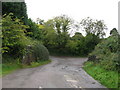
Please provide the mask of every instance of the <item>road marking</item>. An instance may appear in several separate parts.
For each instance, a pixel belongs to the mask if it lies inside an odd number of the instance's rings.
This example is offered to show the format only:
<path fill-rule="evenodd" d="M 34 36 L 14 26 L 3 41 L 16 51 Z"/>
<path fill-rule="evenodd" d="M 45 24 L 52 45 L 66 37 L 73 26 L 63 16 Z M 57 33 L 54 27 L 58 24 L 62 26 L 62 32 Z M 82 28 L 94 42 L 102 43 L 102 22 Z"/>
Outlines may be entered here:
<path fill-rule="evenodd" d="M 74 80 L 68 80 L 66 81 L 76 83 L 78 81 Z"/>
<path fill-rule="evenodd" d="M 83 88 L 79 86 L 78 88 Z"/>
<path fill-rule="evenodd" d="M 64 75 L 64 77 L 68 80 L 73 79 L 68 76 L 68 75 Z"/>
<path fill-rule="evenodd" d="M 40 85 L 38 88 L 42 88 Z"/>
<path fill-rule="evenodd" d="M 76 88 L 78 88 L 78 86 L 74 85 L 72 85 Z"/>
<path fill-rule="evenodd" d="M 68 83 L 69 81 L 69 85 L 75 88 L 83 88 L 77 85 L 78 83 L 78 81 L 73 79 L 69 76 L 68 75 L 64 75 L 65 78 Z"/>

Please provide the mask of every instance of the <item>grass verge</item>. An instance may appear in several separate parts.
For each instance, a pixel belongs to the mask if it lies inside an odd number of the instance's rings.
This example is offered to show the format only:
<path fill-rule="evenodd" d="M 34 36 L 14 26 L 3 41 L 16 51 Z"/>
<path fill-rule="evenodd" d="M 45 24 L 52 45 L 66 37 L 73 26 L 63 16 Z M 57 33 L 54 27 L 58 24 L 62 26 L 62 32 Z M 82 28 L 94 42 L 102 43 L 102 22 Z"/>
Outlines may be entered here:
<path fill-rule="evenodd" d="M 100 82 L 100 83 L 108 88 L 118 88 L 118 72 L 116 71 L 110 71 L 106 70 L 103 68 L 101 68 L 103 67 L 97 64 L 92 63 L 94 62 L 86 62 L 84 65 L 83 69 L 90 75 L 95 79 Z"/>
<path fill-rule="evenodd" d="M 10 63 L 2 64 L 2 72 L 0 69 L 0 77 L 4 76 L 11 73 L 16 70 L 26 68 L 32 68 L 36 67 L 47 64 L 51 62 L 51 60 L 45 60 L 47 61 L 34 62 L 32 62 L 30 66 L 26 65 L 17 64 L 15 63 Z"/>

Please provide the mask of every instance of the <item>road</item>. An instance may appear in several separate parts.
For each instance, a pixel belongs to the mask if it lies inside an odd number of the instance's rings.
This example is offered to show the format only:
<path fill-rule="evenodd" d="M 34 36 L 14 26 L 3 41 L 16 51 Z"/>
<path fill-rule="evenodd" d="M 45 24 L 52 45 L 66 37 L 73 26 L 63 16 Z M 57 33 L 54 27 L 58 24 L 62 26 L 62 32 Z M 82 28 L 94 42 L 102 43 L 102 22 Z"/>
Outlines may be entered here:
<path fill-rule="evenodd" d="M 5 88 L 106 88 L 103 86 L 95 80 L 90 76 L 82 69 L 83 65 L 84 62 L 87 61 L 87 58 L 82 58 L 64 57 L 55 57 L 51 56 L 52 62 L 49 64 L 42 66 L 34 68 L 30 68 L 18 70 L 12 73 L 13 74 L 6 75 L 6 76 L 2 78 L 2 87 Z"/>

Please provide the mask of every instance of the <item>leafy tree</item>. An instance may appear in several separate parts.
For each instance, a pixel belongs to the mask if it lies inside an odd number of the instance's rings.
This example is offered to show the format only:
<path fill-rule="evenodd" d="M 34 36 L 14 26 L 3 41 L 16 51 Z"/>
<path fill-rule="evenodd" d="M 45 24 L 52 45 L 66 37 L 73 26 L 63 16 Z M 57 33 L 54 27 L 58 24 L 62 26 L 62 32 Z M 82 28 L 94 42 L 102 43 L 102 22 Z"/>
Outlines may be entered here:
<path fill-rule="evenodd" d="M 66 49 L 68 53 L 69 52 L 70 55 L 74 55 L 74 56 L 78 55 L 79 57 L 81 54 L 82 57 L 83 53 L 82 56 L 81 53 L 84 48 L 84 45 L 81 44 L 84 44 L 83 40 L 84 42 L 84 37 L 81 33 L 77 32 L 76 32 L 74 36 L 70 38 L 70 41 L 69 39 L 66 45 Z"/>
<path fill-rule="evenodd" d="M 84 37 L 81 33 L 77 32 L 76 32 L 74 36 L 73 35 L 72 40 L 82 40 L 80 39 Z"/>
<path fill-rule="evenodd" d="M 104 25 L 104 21 L 100 20 L 94 20 L 88 17 L 89 18 L 83 19 L 80 23 L 80 24 L 83 28 L 83 29 L 86 33 L 87 34 L 94 34 L 100 37 L 100 38 L 104 38 L 102 37 L 106 35 L 105 34 L 104 30 L 108 29 L 107 28 L 105 24 Z"/>
<path fill-rule="evenodd" d="M 100 41 L 99 35 L 99 29 L 97 32 L 96 30 L 97 34 L 96 36 L 96 34 L 91 32 L 87 33 L 88 34 L 84 37 L 81 33 L 77 32 L 75 34 L 73 37 L 70 37 L 69 33 L 68 35 L 68 32 L 71 28 L 73 22 L 72 21 L 69 17 L 62 15 L 64 16 L 59 16 L 54 18 L 50 20 L 49 20 L 43 24 L 44 28 L 42 30 L 44 37 L 43 41 L 45 46 L 51 51 L 53 52 L 64 54 L 79 55 L 83 56 L 81 55 L 88 55 L 88 53 L 90 53 Z M 97 26 L 96 27 L 97 30 L 99 25 Z"/>
<path fill-rule="evenodd" d="M 118 35 L 119 34 L 116 28 L 114 28 L 110 31 L 110 35 Z"/>
<path fill-rule="evenodd" d="M 43 24 L 44 25 L 39 25 L 40 30 L 41 29 L 43 37 L 42 40 L 43 44 L 50 50 L 48 51 L 52 51 L 58 46 L 57 41 L 57 35 L 54 29 L 53 24 L 53 20 L 48 20 L 48 21 Z"/>
<path fill-rule="evenodd" d="M 110 36 L 107 38 L 101 41 L 95 48 L 95 50 L 89 55 L 96 55 L 99 61 L 99 65 L 100 63 L 105 69 L 110 70 L 117 70 L 118 69 L 117 66 L 120 66 L 119 59 L 119 48 L 118 50 L 119 46 L 119 42 L 118 44 L 119 40 L 117 35 L 113 35 L 111 36 Z"/>
<path fill-rule="evenodd" d="M 65 48 L 67 41 L 69 38 L 68 29 L 69 31 L 72 21 L 69 17 L 68 17 L 64 15 L 63 16 L 59 16 L 54 18 L 50 20 L 49 20 L 43 24 L 44 28 L 43 31 L 44 39 L 43 43 L 44 41 L 44 45 L 50 48 L 50 47 L 55 49 L 55 47 L 57 51 L 60 52 L 65 52 Z M 60 49 L 57 49 L 58 48 Z"/>
<path fill-rule="evenodd" d="M 48 60 L 49 58 L 49 53 L 46 47 L 43 46 L 42 43 L 40 43 L 42 39 L 42 29 L 38 28 L 44 25 L 41 23 L 45 21 L 41 21 L 40 25 L 37 24 L 30 19 L 28 19 L 26 11 L 26 6 L 25 2 L 3 2 L 3 10 L 2 27 L 2 35 L 0 32 L 0 38 L 2 38 L 2 47 L 3 59 L 3 63 L 8 62 L 12 62 L 12 64 L 15 60 L 15 63 L 19 63 L 26 64 L 30 65 L 31 61 L 33 62 L 35 61 L 44 60 Z M 0 25 L 1 27 L 1 23 L 0 21 Z M 24 62 L 26 63 L 23 63 Z"/>
<path fill-rule="evenodd" d="M 6 14 L 8 15 L 10 13 L 14 13 L 14 17 L 21 19 L 22 19 L 25 24 L 27 24 L 27 20 L 28 18 L 27 14 L 27 10 L 25 2 L 2 2 L 2 13 L 3 15 Z"/>
<path fill-rule="evenodd" d="M 68 30 L 69 30 L 72 23 L 72 21 L 68 16 L 64 15 L 63 15 L 61 16 L 60 16 L 53 18 L 53 25 L 55 32 L 56 30 L 57 38 L 58 48 L 65 48 L 65 46 L 69 37 Z"/>
<path fill-rule="evenodd" d="M 73 55 L 84 56 L 88 55 L 91 51 L 93 51 L 96 45 L 100 42 L 100 38 L 97 36 L 93 34 L 88 34 L 84 37 L 82 34 L 77 32 L 78 33 L 74 33 L 76 34 L 72 37 L 71 38 L 71 39 L 67 44 L 68 51 L 72 53 Z"/>
<path fill-rule="evenodd" d="M 42 38 L 42 32 L 38 25 L 30 19 L 28 19 L 28 22 L 29 28 L 27 28 L 27 34 L 26 32 L 27 36 L 29 36 L 34 39 L 41 40 Z"/>
<path fill-rule="evenodd" d="M 49 48 L 56 48 L 58 46 L 57 41 L 57 35 L 54 30 L 51 29 L 51 31 L 49 27 L 49 30 L 48 30 L 45 32 L 44 33 L 45 37 L 44 35 L 44 44 Z"/>
<path fill-rule="evenodd" d="M 43 25 L 44 24 L 44 20 L 43 20 L 39 18 L 37 18 L 37 24 Z"/>
<path fill-rule="evenodd" d="M 100 38 L 97 36 L 93 34 L 87 34 L 87 36 L 85 38 L 84 44 L 86 48 L 85 52 L 86 50 L 85 54 L 86 52 L 86 55 L 90 53 L 90 52 L 94 50 L 95 46 L 100 42 Z"/>
<path fill-rule="evenodd" d="M 78 54 L 79 56 L 79 50 L 77 49 L 79 49 L 78 45 L 78 41 L 72 40 L 68 40 L 67 45 L 66 43 L 66 47 L 65 51 L 66 49 L 68 53 L 66 54 L 71 55 L 77 56 Z"/>
<path fill-rule="evenodd" d="M 26 37 L 24 32 L 27 30 L 25 29 L 29 27 L 24 25 L 23 24 L 20 19 L 14 18 L 13 20 L 12 16 L 13 18 L 13 14 L 11 12 L 10 14 L 3 16 L 2 23 L 2 46 L 3 50 L 1 51 L 3 51 L 3 55 L 6 54 L 17 57 L 20 57 L 24 55 L 25 53 L 25 47 L 29 44 L 31 43 L 29 42 L 30 40 Z"/>
<path fill-rule="evenodd" d="M 68 32 L 68 30 L 69 30 L 72 23 L 72 19 L 65 15 L 61 15 L 63 16 L 58 16 L 54 18 L 53 19 L 54 30 L 56 30 L 57 34 L 61 34 L 62 32 L 66 33 L 64 32 Z"/>

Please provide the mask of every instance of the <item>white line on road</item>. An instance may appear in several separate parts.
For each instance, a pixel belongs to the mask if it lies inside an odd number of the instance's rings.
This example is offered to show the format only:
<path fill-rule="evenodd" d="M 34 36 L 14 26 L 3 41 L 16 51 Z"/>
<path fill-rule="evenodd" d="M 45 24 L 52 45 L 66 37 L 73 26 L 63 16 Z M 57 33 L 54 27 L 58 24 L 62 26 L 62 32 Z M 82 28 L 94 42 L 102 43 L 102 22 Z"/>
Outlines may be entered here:
<path fill-rule="evenodd" d="M 78 86 L 76 85 L 72 85 L 76 88 L 78 88 Z"/>
<path fill-rule="evenodd" d="M 40 85 L 38 88 L 42 88 Z"/>
<path fill-rule="evenodd" d="M 75 80 L 65 80 L 69 82 L 77 83 L 77 81 Z"/>
<path fill-rule="evenodd" d="M 75 88 L 83 88 L 77 85 L 78 83 L 78 81 L 73 79 L 69 76 L 68 75 L 64 75 L 65 78 L 68 83 L 69 81 L 69 85 Z"/>

